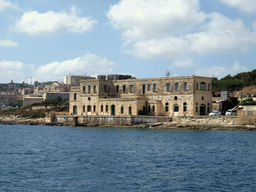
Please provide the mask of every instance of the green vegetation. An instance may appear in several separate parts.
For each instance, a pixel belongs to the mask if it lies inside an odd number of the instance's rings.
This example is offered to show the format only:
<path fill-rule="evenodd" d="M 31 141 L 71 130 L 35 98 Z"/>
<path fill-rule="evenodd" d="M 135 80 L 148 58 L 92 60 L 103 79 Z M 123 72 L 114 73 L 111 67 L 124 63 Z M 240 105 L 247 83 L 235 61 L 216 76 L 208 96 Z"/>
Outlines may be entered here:
<path fill-rule="evenodd" d="M 64 99 L 64 101 L 61 97 L 61 96 L 56 97 L 58 98 L 47 99 L 45 100 L 41 103 L 35 103 L 31 105 L 34 106 L 53 106 L 55 111 L 68 111 L 69 109 L 69 99 Z"/>
<path fill-rule="evenodd" d="M 8 116 L 13 115 L 18 116 L 18 115 L 22 117 L 31 118 L 42 118 L 46 116 L 47 115 L 45 114 L 50 112 L 50 110 L 41 110 L 43 109 L 37 110 L 32 110 L 28 108 L 9 108 L 11 109 L 1 111 L 0 114 L 2 116 Z"/>
<path fill-rule="evenodd" d="M 248 72 L 238 73 L 238 74 L 234 76 L 228 75 L 225 77 L 219 80 L 216 78 L 213 79 L 213 92 L 220 91 L 227 91 L 225 90 L 233 91 L 237 91 L 243 88 L 243 87 L 255 85 L 256 87 L 256 69 L 252 70 L 254 71 Z"/>
<path fill-rule="evenodd" d="M 11 102 L 9 105 L 12 107 L 17 107 L 18 105 L 19 108 L 22 107 L 23 103 L 23 100 L 19 100 L 16 102 Z"/>
<path fill-rule="evenodd" d="M 252 98 L 247 98 L 249 99 L 246 99 L 242 101 L 241 102 L 239 105 L 256 105 L 256 101 L 255 100 L 254 102 Z"/>
<path fill-rule="evenodd" d="M 40 103 L 36 103 L 29 106 L 20 108 L 16 108 L 17 105 L 15 105 L 19 102 L 17 102 L 13 105 L 15 108 L 11 108 L 7 110 L 1 110 L 0 112 L 0 116 L 8 116 L 12 115 L 19 116 L 27 118 L 43 118 L 47 116 L 45 115 L 51 111 L 68 111 L 69 109 L 69 99 L 64 99 L 64 101 L 61 97 L 57 97 L 57 98 L 50 99 L 46 99 L 44 102 Z M 34 106 L 45 106 L 45 107 L 49 106 L 53 106 L 53 109 L 49 109 L 45 108 L 45 109 L 32 110 L 33 105 Z"/>
<path fill-rule="evenodd" d="M 61 96 L 56 97 L 58 98 L 45 99 L 42 103 L 35 103 L 31 105 L 34 106 L 43 106 L 58 105 L 68 105 L 69 101 L 69 99 L 65 99 L 63 100 Z"/>

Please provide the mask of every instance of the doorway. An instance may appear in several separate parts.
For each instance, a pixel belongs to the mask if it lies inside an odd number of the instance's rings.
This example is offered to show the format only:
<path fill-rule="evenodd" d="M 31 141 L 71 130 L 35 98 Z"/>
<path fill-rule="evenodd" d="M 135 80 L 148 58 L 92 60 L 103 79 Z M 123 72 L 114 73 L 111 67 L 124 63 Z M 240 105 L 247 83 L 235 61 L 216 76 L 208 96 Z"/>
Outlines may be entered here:
<path fill-rule="evenodd" d="M 206 107 L 203 103 L 201 106 L 200 104 L 200 115 L 203 115 L 201 116 L 206 115 Z"/>

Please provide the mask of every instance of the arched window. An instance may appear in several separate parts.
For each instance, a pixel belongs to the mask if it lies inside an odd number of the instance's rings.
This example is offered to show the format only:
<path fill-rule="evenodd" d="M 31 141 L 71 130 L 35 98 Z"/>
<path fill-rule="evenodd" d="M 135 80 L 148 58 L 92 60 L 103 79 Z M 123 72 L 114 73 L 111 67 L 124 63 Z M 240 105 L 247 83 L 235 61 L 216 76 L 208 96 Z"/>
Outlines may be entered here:
<path fill-rule="evenodd" d="M 96 106 L 94 104 L 93 109 L 94 113 L 96 110 Z"/>
<path fill-rule="evenodd" d="M 186 112 L 187 110 L 187 103 L 185 101 L 183 104 L 183 111 Z"/>
<path fill-rule="evenodd" d="M 152 106 L 152 112 L 155 112 L 155 106 Z"/>
<path fill-rule="evenodd" d="M 206 83 L 202 82 L 200 84 L 200 90 L 206 90 Z"/>
<path fill-rule="evenodd" d="M 169 103 L 166 103 L 165 106 L 165 112 L 168 112 L 169 110 Z"/>
<path fill-rule="evenodd" d="M 148 112 L 151 112 L 151 108 L 152 107 L 148 106 Z"/>
<path fill-rule="evenodd" d="M 124 109 L 122 105 L 121 110 L 121 114 L 123 114 L 123 111 Z"/>
<path fill-rule="evenodd" d="M 87 112 L 91 112 L 91 105 L 88 105 L 87 108 Z"/>
<path fill-rule="evenodd" d="M 83 105 L 83 112 L 85 112 L 85 105 Z"/>
<path fill-rule="evenodd" d="M 132 115 L 132 107 L 130 105 L 129 110 L 129 115 Z"/>

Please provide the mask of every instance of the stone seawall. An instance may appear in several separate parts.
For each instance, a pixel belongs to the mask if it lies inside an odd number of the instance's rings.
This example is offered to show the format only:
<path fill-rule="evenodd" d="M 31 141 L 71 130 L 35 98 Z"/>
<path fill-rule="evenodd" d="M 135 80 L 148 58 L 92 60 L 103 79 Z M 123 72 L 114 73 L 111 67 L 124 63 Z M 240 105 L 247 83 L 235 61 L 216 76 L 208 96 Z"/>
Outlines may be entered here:
<path fill-rule="evenodd" d="M 62 123 L 68 123 L 76 125 L 127 125 L 146 124 L 164 122 L 168 122 L 172 121 L 172 118 L 170 117 L 140 116 L 80 116 L 62 115 L 55 115 L 55 122 Z"/>
<path fill-rule="evenodd" d="M 226 116 L 214 117 L 203 116 L 199 116 L 197 117 L 174 117 L 174 121 L 179 124 L 194 125 L 219 125 L 223 126 L 234 125 L 234 119 L 238 118 L 236 117 L 224 117 Z"/>
<path fill-rule="evenodd" d="M 176 129 L 199 130 L 237 130 L 256 131 L 256 116 L 248 117 L 224 117 L 226 116 L 218 117 L 204 117 L 200 116 L 196 117 L 174 117 L 173 119 L 169 117 L 159 117 L 137 116 L 118 117 L 112 116 L 113 117 L 103 116 L 99 117 L 91 116 L 79 116 L 61 115 L 57 115 L 51 114 L 44 118 L 32 119 L 27 118 L 23 118 L 19 116 L 12 116 L 0 117 L 0 124 L 17 125 L 17 124 L 34 125 L 62 126 L 85 126 L 92 127 L 96 126 L 101 127 L 129 127 L 140 128 L 163 129 Z"/>
<path fill-rule="evenodd" d="M 242 125 L 256 125 L 256 116 L 241 117 L 231 116 L 198 116 L 196 117 L 174 117 L 173 120 L 174 121 L 179 124 L 186 125 L 216 125 L 223 126 Z"/>

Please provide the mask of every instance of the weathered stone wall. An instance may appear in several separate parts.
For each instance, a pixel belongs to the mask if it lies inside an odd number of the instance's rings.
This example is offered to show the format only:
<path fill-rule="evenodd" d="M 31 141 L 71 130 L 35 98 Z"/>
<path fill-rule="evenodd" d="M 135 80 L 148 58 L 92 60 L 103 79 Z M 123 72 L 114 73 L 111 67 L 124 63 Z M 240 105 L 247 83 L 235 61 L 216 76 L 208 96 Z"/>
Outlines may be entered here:
<path fill-rule="evenodd" d="M 44 99 L 48 99 L 57 98 L 59 96 L 63 99 L 69 99 L 69 92 L 59 92 L 55 93 L 44 93 L 43 96 Z"/>
<path fill-rule="evenodd" d="M 74 117 L 70 115 L 55 115 L 55 122 L 60 123 L 70 123 L 70 124 L 74 123 L 74 122 L 77 117 L 77 123 L 80 124 L 90 124 L 109 125 L 131 125 L 145 123 L 149 123 L 166 122 L 170 122 L 172 118 L 168 117 L 160 117 L 140 116 L 121 116 L 123 117 L 117 116 L 76 116 Z"/>
<path fill-rule="evenodd" d="M 222 126 L 235 125 L 255 125 L 256 123 L 256 116 L 247 117 L 243 117 L 225 116 L 220 116 L 214 117 L 210 116 L 198 116 L 196 117 L 174 117 L 173 119 L 176 123 L 190 125 L 218 125 Z"/>
<path fill-rule="evenodd" d="M 234 118 L 234 124 L 239 125 L 256 125 L 256 116 L 243 116 L 239 117 L 238 116 L 235 120 Z"/>
<path fill-rule="evenodd" d="M 30 105 L 34 103 L 42 103 L 44 99 L 45 98 L 39 97 L 24 97 L 23 100 L 23 107 Z"/>
<path fill-rule="evenodd" d="M 32 110 L 36 110 L 45 109 L 52 109 L 55 107 L 53 106 L 32 106 Z"/>

